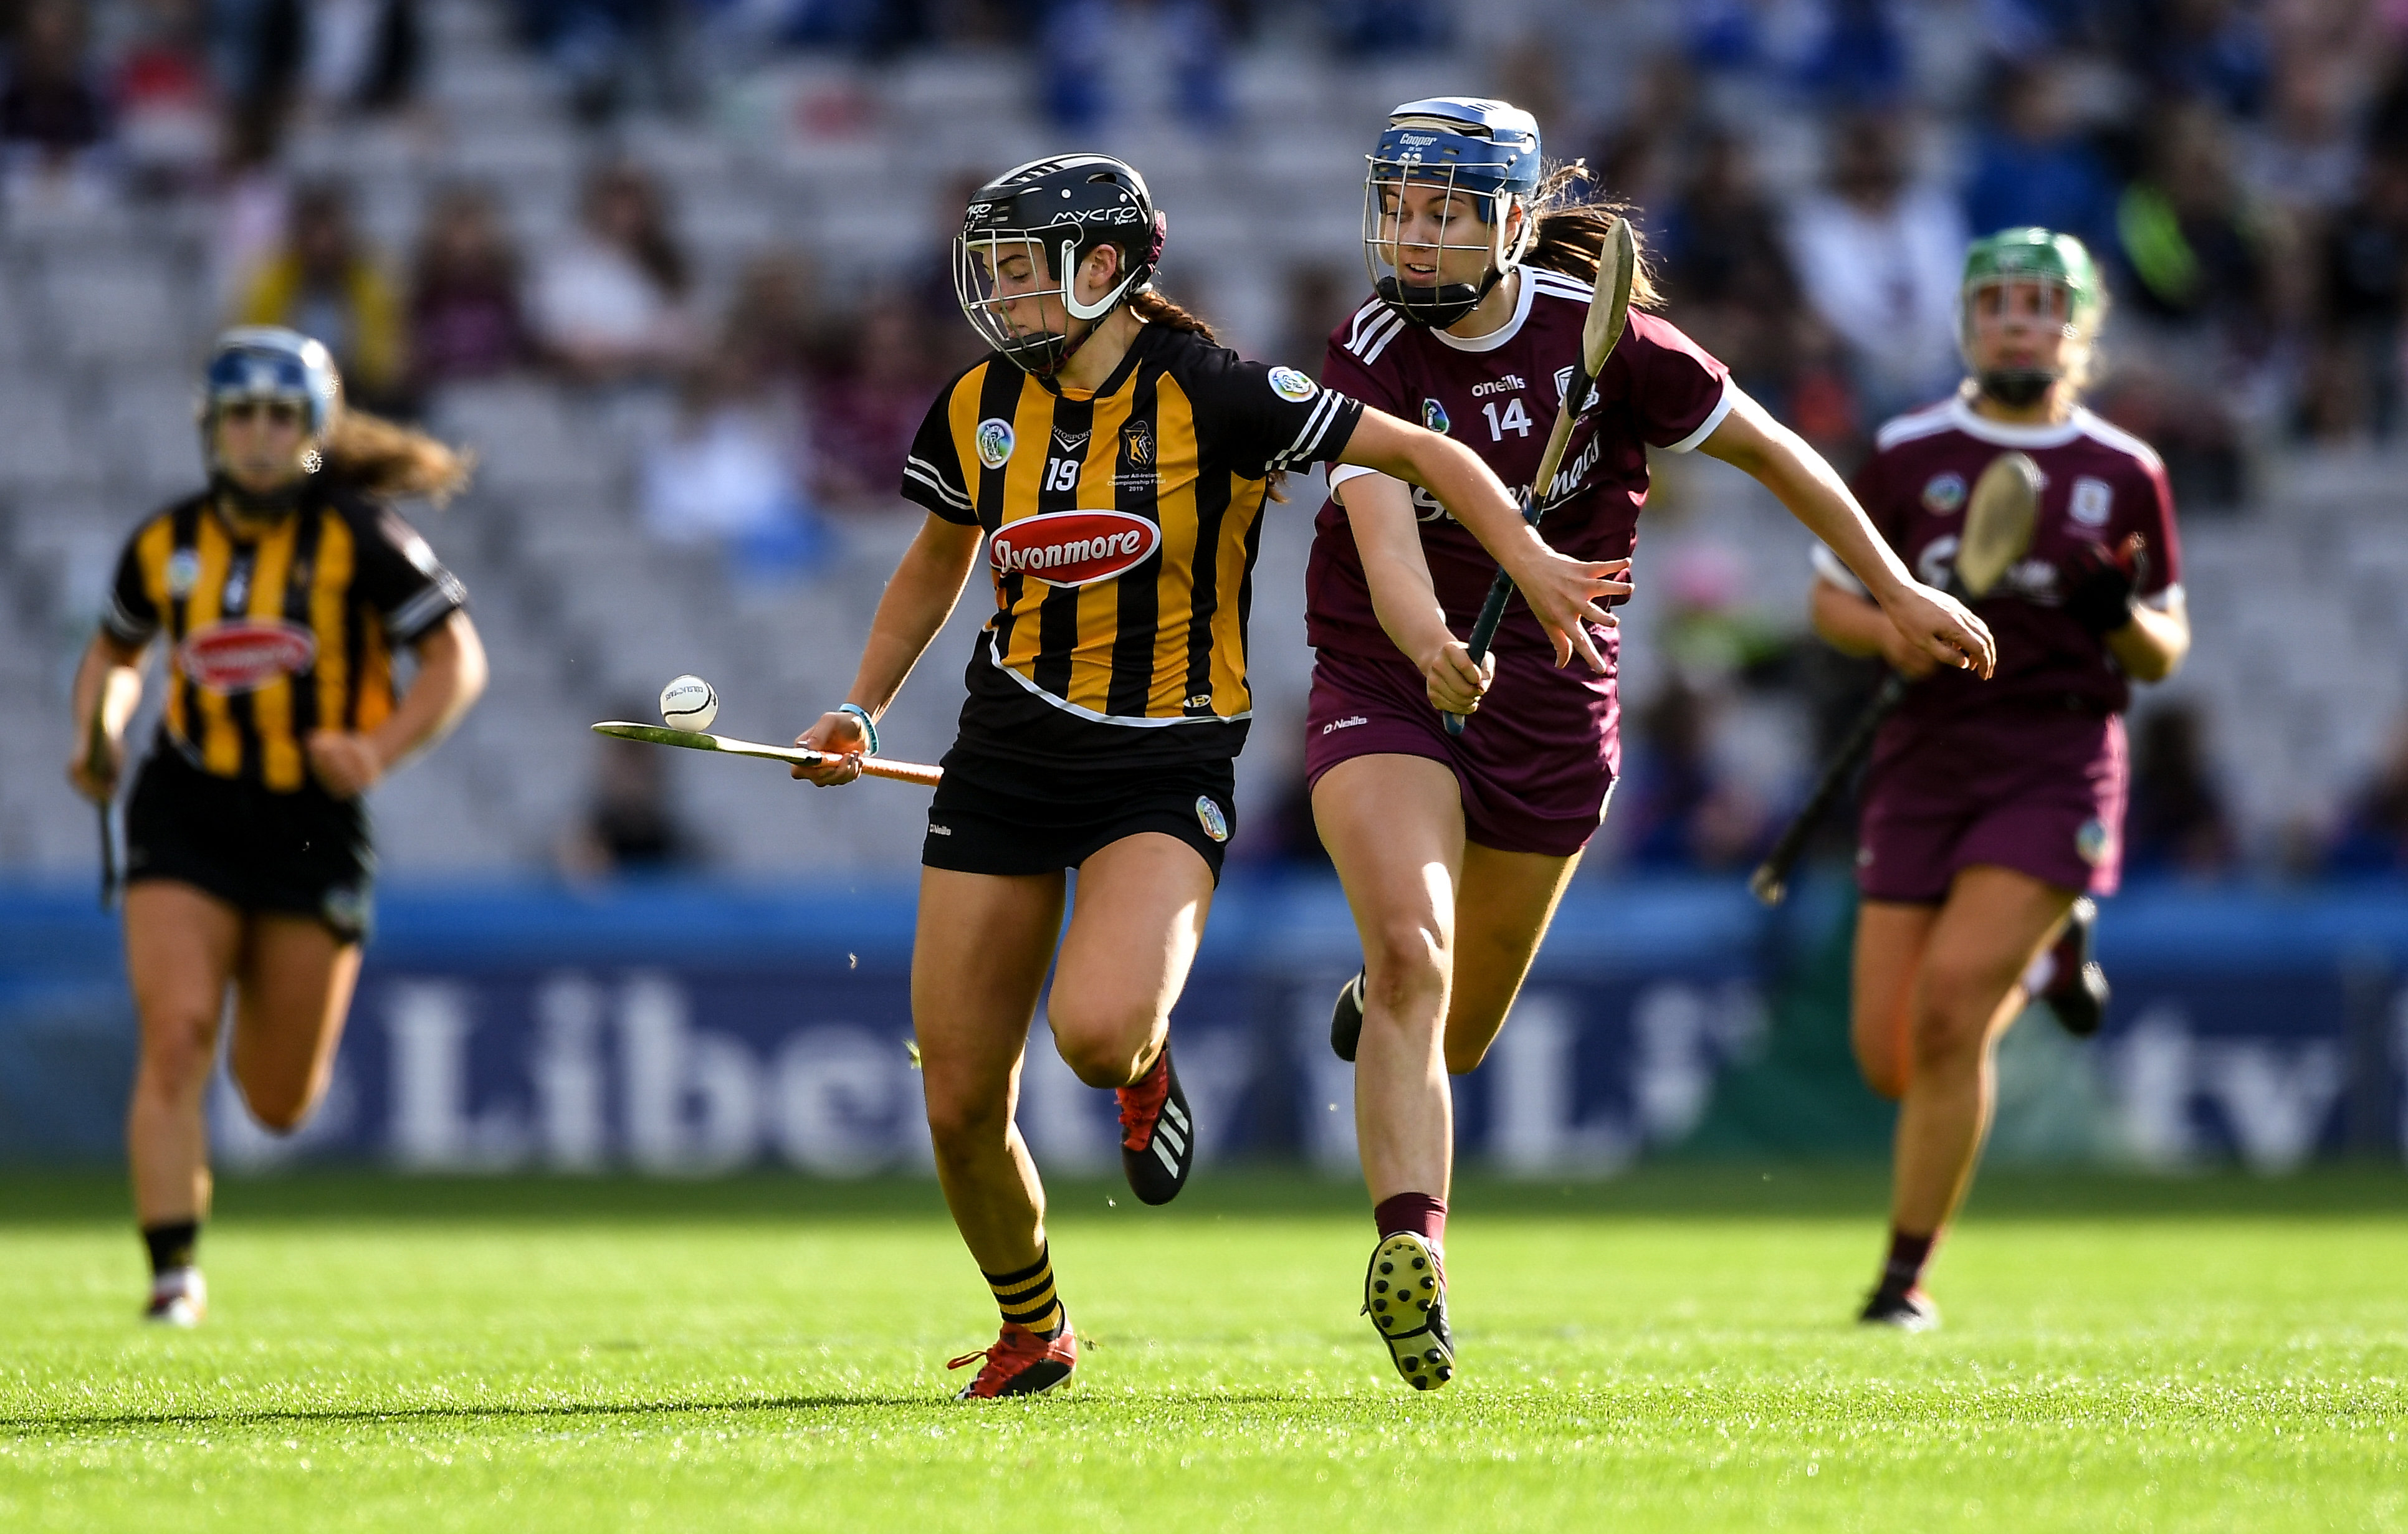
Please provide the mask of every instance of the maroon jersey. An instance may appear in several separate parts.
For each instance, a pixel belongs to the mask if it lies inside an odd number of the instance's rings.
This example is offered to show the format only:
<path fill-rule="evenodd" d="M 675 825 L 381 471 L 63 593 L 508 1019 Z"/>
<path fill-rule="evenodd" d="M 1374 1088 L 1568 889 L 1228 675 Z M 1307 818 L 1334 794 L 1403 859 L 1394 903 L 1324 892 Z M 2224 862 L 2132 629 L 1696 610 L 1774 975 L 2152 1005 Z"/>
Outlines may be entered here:
<path fill-rule="evenodd" d="M 1322 379 L 1325 386 L 1400 418 L 1452 436 L 1476 452 L 1509 487 L 1526 487 L 1536 473 L 1559 402 L 1576 366 L 1591 286 L 1571 277 L 1525 265 L 1515 312 L 1498 331 L 1469 340 L 1409 323 L 1373 299 L 1330 335 Z M 1647 447 L 1689 451 L 1709 436 L 1731 408 L 1728 369 L 1661 318 L 1635 311 L 1595 386 L 1596 404 L 1574 428 L 1557 480 L 1579 489 L 1547 514 L 1542 536 L 1555 550 L 1584 560 L 1615 559 L 1633 552 L 1638 516 L 1648 494 Z M 1375 657 L 1396 653 L 1374 613 L 1359 554 L 1343 509 L 1333 497 L 1320 509 L 1307 577 L 1309 640 L 1314 647 Z M 1425 556 L 1452 629 L 1465 635 L 1480 612 L 1497 567 L 1492 556 L 1424 490 L 1413 487 Z M 1548 649 L 1545 634 L 1518 595 L 1508 607 L 1495 642 L 1499 649 Z M 1332 488 L 1369 469 L 1332 466 Z M 1614 635 L 1601 630 L 1600 642 L 1611 653 Z"/>
<path fill-rule="evenodd" d="M 2132 532 L 2144 537 L 2149 570 L 2139 595 L 2152 606 L 2168 606 L 2180 579 L 2180 548 L 2169 484 L 2160 460 L 2145 443 L 2082 409 L 2058 425 L 2016 426 L 1984 419 L 1958 397 L 1892 420 L 1878 433 L 1876 452 L 1856 476 L 1854 488 L 1874 524 L 1918 578 L 1939 586 L 1950 577 L 1970 490 L 1989 463 L 2006 450 L 2023 450 L 2045 477 L 2030 552 L 1975 609 L 1997 638 L 1996 675 L 1985 682 L 1966 672 L 1942 670 L 1913 688 L 1899 716 L 1904 728 L 1952 724 L 1999 706 L 2023 702 L 2102 714 L 2123 712 L 2129 699 L 2129 684 L 2105 646 L 2061 608 L 2070 562 L 2084 543 L 2117 550 Z M 1862 590 L 1828 550 L 1817 546 L 1816 564 L 1823 577 L 1848 589 Z"/>

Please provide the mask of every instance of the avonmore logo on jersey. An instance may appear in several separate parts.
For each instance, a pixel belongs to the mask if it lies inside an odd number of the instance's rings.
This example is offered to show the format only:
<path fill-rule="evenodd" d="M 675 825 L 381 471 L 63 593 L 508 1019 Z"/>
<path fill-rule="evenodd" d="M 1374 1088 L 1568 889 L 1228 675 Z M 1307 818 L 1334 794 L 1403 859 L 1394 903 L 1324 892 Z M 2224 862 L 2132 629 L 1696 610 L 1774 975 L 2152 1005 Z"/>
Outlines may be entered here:
<path fill-rule="evenodd" d="M 1053 586 L 1076 587 L 1117 578 L 1151 557 L 1160 545 L 1159 526 L 1138 516 L 1112 510 L 1075 510 L 1037 515 L 1007 523 L 990 539 L 990 564 L 996 576 L 1023 574 Z"/>
<path fill-rule="evenodd" d="M 277 680 L 307 671 L 314 662 L 317 646 L 313 636 L 306 629 L 280 621 L 243 619 L 211 624 L 189 635 L 176 652 L 180 669 L 199 686 L 222 694 L 246 694 Z"/>

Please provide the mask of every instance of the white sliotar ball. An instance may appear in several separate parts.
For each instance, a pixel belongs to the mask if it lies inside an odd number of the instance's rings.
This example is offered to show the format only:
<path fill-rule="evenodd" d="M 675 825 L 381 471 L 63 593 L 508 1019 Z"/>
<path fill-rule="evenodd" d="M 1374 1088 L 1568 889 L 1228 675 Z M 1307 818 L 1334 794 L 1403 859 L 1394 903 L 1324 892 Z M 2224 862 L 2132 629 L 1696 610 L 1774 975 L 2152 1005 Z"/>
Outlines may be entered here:
<path fill-rule="evenodd" d="M 718 703 L 715 692 L 708 681 L 688 673 L 678 677 L 663 687 L 659 701 L 660 712 L 666 724 L 676 728 L 698 731 L 707 729 L 715 718 Z"/>

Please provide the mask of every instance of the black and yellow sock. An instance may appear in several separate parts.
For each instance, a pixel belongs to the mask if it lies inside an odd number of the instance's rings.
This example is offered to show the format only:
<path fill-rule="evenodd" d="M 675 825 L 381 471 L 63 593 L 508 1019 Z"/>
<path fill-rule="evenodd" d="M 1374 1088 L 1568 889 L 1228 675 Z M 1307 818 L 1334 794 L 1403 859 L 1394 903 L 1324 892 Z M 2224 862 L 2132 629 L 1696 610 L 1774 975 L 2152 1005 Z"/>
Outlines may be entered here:
<path fill-rule="evenodd" d="M 199 1226 L 198 1221 L 188 1220 L 144 1226 L 141 1230 L 154 1279 L 166 1272 L 190 1268 L 194 1265 Z"/>
<path fill-rule="evenodd" d="M 1049 1339 L 1059 1336 L 1066 1324 L 1066 1313 L 1056 1296 L 1049 1246 L 1041 1248 L 1035 1264 L 1004 1275 L 981 1270 L 993 1291 L 1004 1321 L 1022 1325 Z"/>

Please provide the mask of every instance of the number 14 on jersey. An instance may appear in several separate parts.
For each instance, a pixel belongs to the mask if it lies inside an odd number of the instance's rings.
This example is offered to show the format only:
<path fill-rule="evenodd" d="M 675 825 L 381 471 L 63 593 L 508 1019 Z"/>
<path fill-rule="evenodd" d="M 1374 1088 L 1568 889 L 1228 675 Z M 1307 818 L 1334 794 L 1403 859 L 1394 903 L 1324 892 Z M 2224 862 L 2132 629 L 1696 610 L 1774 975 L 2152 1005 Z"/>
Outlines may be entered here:
<path fill-rule="evenodd" d="M 1532 428 L 1532 423 L 1520 397 L 1508 399 L 1501 411 L 1495 401 L 1484 402 L 1482 407 L 1491 433 L 1492 442 L 1500 442 L 1505 432 L 1510 430 L 1526 438 Z"/>

